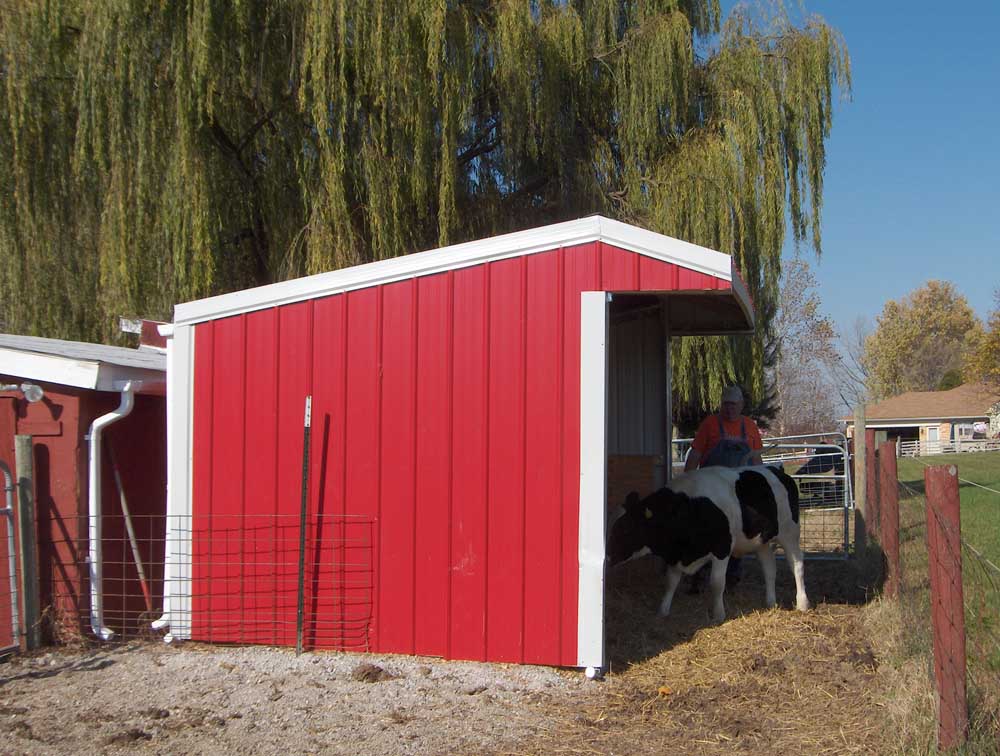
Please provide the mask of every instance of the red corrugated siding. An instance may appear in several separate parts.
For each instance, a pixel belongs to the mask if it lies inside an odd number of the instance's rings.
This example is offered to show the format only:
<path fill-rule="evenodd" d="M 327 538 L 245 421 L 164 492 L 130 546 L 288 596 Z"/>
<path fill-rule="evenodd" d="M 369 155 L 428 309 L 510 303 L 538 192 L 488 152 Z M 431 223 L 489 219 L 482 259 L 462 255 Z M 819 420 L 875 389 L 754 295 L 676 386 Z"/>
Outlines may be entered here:
<path fill-rule="evenodd" d="M 453 293 L 453 451 L 451 561 L 451 613 L 449 653 L 452 657 L 481 660 L 486 659 L 487 512 L 487 461 L 489 450 L 486 441 L 489 423 L 487 407 L 489 333 L 487 326 L 490 270 L 486 265 L 455 271 Z"/>
<path fill-rule="evenodd" d="M 271 620 L 275 618 L 277 606 L 276 575 L 273 566 L 278 555 L 277 459 L 280 440 L 277 425 L 279 404 L 278 377 L 279 313 L 276 309 L 250 313 L 246 318 L 246 382 L 247 400 L 244 412 L 245 417 L 242 474 L 246 518 L 240 551 L 243 561 L 243 604 L 239 621 L 241 630 L 239 638 L 245 642 L 266 642 Z"/>
<path fill-rule="evenodd" d="M 337 620 L 332 628 L 306 623 L 308 645 L 351 646 L 347 628 L 368 624 L 368 646 L 377 651 L 569 665 L 576 663 L 578 573 L 580 292 L 727 288 L 725 281 L 596 243 L 485 264 L 197 325 L 195 367 L 195 638 L 294 644 L 296 574 L 269 569 L 269 565 L 295 562 L 301 467 L 303 397 L 314 396 L 310 514 L 352 516 L 350 526 L 319 518 L 311 531 L 306 615 Z M 274 542 L 230 534 L 267 520 L 273 514 Z M 362 548 L 340 546 L 348 530 L 375 522 Z M 257 634 L 245 622 L 266 615 Z"/>

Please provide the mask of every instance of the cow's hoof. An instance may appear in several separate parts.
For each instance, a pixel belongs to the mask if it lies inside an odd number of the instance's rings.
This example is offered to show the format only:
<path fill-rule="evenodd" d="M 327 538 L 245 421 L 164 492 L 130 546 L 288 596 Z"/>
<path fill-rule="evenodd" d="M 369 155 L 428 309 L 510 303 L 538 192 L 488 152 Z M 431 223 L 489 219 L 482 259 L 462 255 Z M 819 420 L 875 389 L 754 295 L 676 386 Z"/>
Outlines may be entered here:
<path fill-rule="evenodd" d="M 798 602 L 796 607 L 798 611 L 805 612 L 810 611 L 812 607 L 808 600 L 803 600 Z"/>

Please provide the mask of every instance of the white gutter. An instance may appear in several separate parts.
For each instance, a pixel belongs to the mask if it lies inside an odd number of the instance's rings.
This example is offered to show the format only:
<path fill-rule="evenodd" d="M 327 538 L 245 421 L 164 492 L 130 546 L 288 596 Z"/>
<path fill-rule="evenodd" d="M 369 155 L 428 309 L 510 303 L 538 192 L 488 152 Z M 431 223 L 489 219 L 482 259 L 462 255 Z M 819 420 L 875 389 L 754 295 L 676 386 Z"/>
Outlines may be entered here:
<path fill-rule="evenodd" d="M 102 432 L 104 428 L 130 414 L 134 405 L 134 391 L 140 382 L 126 381 L 121 389 L 121 401 L 118 409 L 97 418 L 91 424 L 88 435 L 89 445 L 88 487 L 89 513 L 89 552 L 88 557 L 91 600 L 91 626 L 94 634 L 103 640 L 110 640 L 115 633 L 104 625 L 102 581 L 102 547 L 101 446 Z"/>

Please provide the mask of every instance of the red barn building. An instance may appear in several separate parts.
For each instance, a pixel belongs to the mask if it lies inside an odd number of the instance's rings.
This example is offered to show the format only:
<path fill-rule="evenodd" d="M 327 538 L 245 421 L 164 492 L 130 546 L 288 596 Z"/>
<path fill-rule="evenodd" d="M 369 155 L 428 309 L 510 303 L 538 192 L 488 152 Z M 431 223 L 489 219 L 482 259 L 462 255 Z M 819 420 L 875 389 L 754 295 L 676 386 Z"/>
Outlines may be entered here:
<path fill-rule="evenodd" d="M 154 596 L 160 592 L 166 500 L 166 359 L 163 349 L 136 349 L 0 333 L 0 460 L 15 473 L 15 435 L 30 436 L 35 505 L 39 602 L 45 630 L 57 641 L 94 633 L 104 637 L 138 630 L 141 616 L 150 614 Z M 0 538 L 0 649 L 18 643 L 25 628 L 13 629 L 12 614 L 24 618 L 23 607 L 13 605 L 15 591 L 9 589 L 9 542 L 4 531 Z M 136 535 L 134 551 L 126 534 L 125 509 L 129 510 Z M 140 581 L 136 555 L 146 575 Z"/>
<path fill-rule="evenodd" d="M 299 616 L 305 645 L 479 660 L 603 667 L 604 542 L 608 456 L 629 455 L 660 461 L 647 469 L 662 480 L 669 427 L 669 338 L 685 335 L 749 332 L 753 323 L 751 301 L 728 255 L 596 216 L 178 305 L 168 353 L 170 436 L 167 595 L 161 622 L 175 637 L 232 642 L 295 643 Z M 303 472 L 305 397 L 312 397 L 312 424 L 307 476 Z M 307 518 L 299 528 L 304 486 Z"/>

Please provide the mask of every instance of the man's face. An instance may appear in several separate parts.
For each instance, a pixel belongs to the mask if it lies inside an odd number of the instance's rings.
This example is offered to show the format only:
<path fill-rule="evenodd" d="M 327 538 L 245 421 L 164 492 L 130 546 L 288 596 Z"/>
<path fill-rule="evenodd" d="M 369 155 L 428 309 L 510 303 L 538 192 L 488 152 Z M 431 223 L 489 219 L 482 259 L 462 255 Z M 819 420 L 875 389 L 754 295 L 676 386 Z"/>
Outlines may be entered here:
<path fill-rule="evenodd" d="M 724 421 L 732 421 L 738 418 L 742 412 L 743 403 L 735 401 L 723 401 L 721 404 L 721 413 Z"/>

